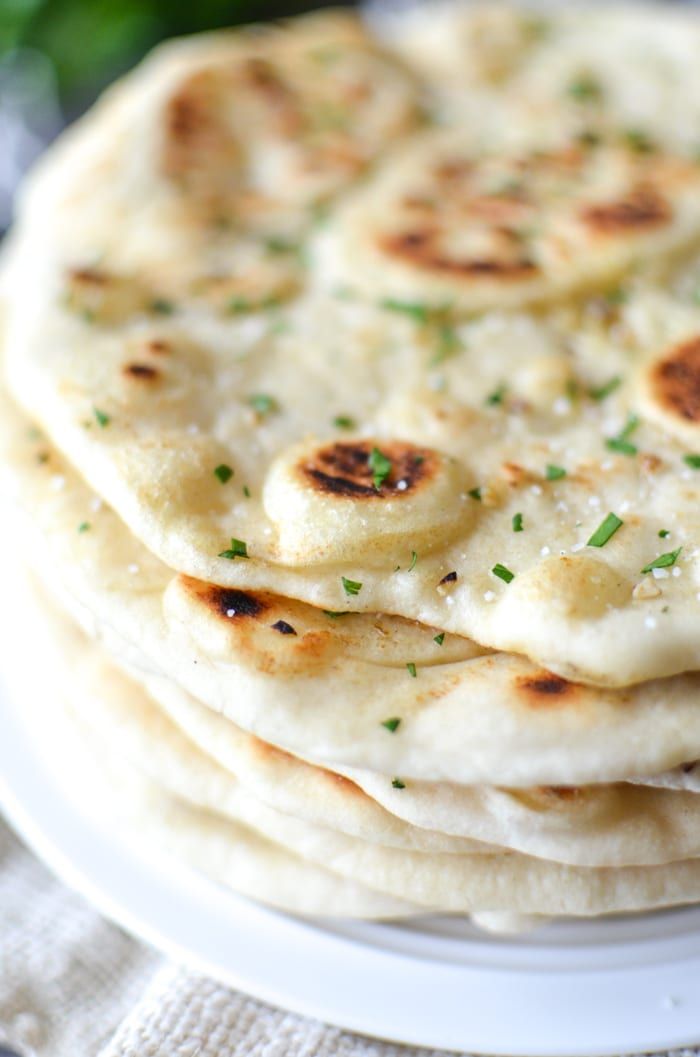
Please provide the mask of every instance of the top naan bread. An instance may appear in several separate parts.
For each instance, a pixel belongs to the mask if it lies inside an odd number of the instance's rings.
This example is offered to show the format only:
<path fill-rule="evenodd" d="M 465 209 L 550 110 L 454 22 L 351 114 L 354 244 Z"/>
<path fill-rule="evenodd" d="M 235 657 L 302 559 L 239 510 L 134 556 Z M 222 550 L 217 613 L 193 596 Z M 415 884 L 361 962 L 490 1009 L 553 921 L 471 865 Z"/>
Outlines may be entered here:
<path fill-rule="evenodd" d="M 15 397 L 149 548 L 176 571 L 224 586 L 269 590 L 333 610 L 391 612 L 470 637 L 485 646 L 519 652 L 567 678 L 616 687 L 699 667 L 700 327 L 692 254 L 700 238 L 700 167 L 688 141 L 662 127 L 629 128 L 620 102 L 582 80 L 581 53 L 557 67 L 556 92 L 539 83 L 513 101 L 512 78 L 482 77 L 476 88 L 408 69 L 347 16 L 317 16 L 267 33 L 217 36 L 163 50 L 109 96 L 40 169 L 27 193 L 5 265 L 8 379 Z M 407 254 L 366 255 L 367 239 L 411 235 L 415 209 L 432 233 Z M 458 96 L 485 101 L 482 119 L 465 121 Z M 560 98 L 566 69 L 585 99 Z M 324 101 L 342 109 L 329 124 L 315 119 Z M 645 17 L 647 53 L 655 56 L 654 20 Z M 691 116 L 682 78 L 675 76 L 679 108 Z M 425 129 L 438 108 L 447 129 Z M 527 314 L 517 307 L 533 300 L 544 306 Z M 463 260 L 486 263 L 461 274 Z M 516 76 L 537 80 L 527 63 Z M 552 15 L 551 40 L 564 31 Z M 493 125 L 496 111 L 513 121 Z"/>

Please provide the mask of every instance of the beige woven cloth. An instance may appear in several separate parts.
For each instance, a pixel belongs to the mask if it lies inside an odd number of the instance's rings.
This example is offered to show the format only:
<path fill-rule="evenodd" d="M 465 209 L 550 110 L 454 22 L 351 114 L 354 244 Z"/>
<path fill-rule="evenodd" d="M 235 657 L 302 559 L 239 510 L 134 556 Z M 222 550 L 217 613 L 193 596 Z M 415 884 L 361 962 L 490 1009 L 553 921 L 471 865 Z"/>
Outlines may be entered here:
<path fill-rule="evenodd" d="M 449 1057 L 436 1051 L 416 1050 L 369 1040 L 272 1008 L 168 962 L 101 918 L 86 902 L 65 888 L 30 854 L 0 821 L 0 1057 L 151 1057 Z M 673 1057 L 700 1057 L 700 1050 L 674 1051 Z"/>

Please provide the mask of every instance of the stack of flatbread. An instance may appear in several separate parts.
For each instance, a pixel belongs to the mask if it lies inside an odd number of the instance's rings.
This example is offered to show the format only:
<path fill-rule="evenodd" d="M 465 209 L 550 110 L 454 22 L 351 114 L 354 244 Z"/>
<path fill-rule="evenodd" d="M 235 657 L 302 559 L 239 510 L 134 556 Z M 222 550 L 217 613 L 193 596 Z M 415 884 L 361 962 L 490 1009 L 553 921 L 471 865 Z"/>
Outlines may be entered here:
<path fill-rule="evenodd" d="M 530 917 L 627 912 L 700 901 L 700 559 L 700 18 L 675 9 L 609 5 L 539 9 L 452 3 L 378 14 L 366 25 L 342 11 L 166 44 L 116 87 L 52 149 L 27 184 L 3 260 L 3 365 L 0 454 L 12 554 L 28 566 L 35 606 L 29 627 L 55 646 L 40 653 L 55 674 L 51 713 L 79 731 L 83 755 L 115 769 L 109 799 L 136 798 L 132 826 L 233 888 L 285 908 L 305 912 L 381 918 L 437 911 L 468 914 L 490 927 L 524 924 Z"/>

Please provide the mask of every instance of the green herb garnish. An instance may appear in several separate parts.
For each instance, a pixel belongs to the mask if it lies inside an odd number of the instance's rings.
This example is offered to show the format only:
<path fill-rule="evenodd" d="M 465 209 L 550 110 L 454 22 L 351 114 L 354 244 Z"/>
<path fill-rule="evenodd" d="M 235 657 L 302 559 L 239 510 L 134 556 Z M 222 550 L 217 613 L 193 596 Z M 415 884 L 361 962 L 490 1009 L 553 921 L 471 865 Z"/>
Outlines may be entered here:
<path fill-rule="evenodd" d="M 468 491 L 468 495 L 475 500 L 481 501 L 482 497 L 482 491 L 481 487 L 476 487 Z"/>
<path fill-rule="evenodd" d="M 253 394 L 247 399 L 250 405 L 259 415 L 264 416 L 274 411 L 279 410 L 279 406 L 275 398 L 267 394 L 261 393 Z"/>
<path fill-rule="evenodd" d="M 442 646 L 446 633 L 442 632 L 434 636 L 433 640 L 437 645 Z"/>
<path fill-rule="evenodd" d="M 608 514 L 588 540 L 586 545 L 600 548 L 604 546 L 624 523 L 624 522 L 612 512 Z"/>
<path fill-rule="evenodd" d="M 524 530 L 523 523 L 523 517 L 522 513 L 516 513 L 512 519 L 512 528 L 513 532 L 520 532 Z"/>
<path fill-rule="evenodd" d="M 602 97 L 602 88 L 600 83 L 597 78 L 590 74 L 582 74 L 574 80 L 569 83 L 567 87 L 567 94 L 572 98 L 579 102 L 598 102 Z"/>
<path fill-rule="evenodd" d="M 349 615 L 349 611 L 337 611 L 323 610 L 324 615 L 325 615 L 331 619 L 338 619 Z"/>
<path fill-rule="evenodd" d="M 93 413 L 96 421 L 100 428 L 105 428 L 111 423 L 111 416 L 96 407 L 93 407 Z"/>
<path fill-rule="evenodd" d="M 429 318 L 430 312 L 428 308 L 425 304 L 417 302 L 407 302 L 395 299 L 388 298 L 381 301 L 380 305 L 383 309 L 407 315 L 422 325 L 426 324 Z"/>
<path fill-rule="evenodd" d="M 391 717 L 380 724 L 392 733 L 397 730 L 401 722 L 401 718 L 397 717 Z"/>
<path fill-rule="evenodd" d="M 175 310 L 175 304 L 170 300 L 162 298 L 154 298 L 150 303 L 149 307 L 151 312 L 161 315 L 172 315 Z"/>
<path fill-rule="evenodd" d="M 462 343 L 458 337 L 454 327 L 448 324 L 444 324 L 439 327 L 438 332 L 437 348 L 435 353 L 430 362 L 430 366 L 437 366 L 462 349 Z"/>
<path fill-rule="evenodd" d="M 588 391 L 588 394 L 593 400 L 600 401 L 604 399 L 617 389 L 621 385 L 622 381 L 621 376 L 615 376 L 606 383 L 599 387 L 593 388 Z"/>
<path fill-rule="evenodd" d="M 665 529 L 661 529 L 658 533 L 659 538 L 667 538 L 670 534 L 670 530 Z"/>
<path fill-rule="evenodd" d="M 643 567 L 641 571 L 643 575 L 655 569 L 667 568 L 674 565 L 683 548 L 680 547 L 675 550 L 661 555 Z"/>
<path fill-rule="evenodd" d="M 357 596 L 362 588 L 362 583 L 347 578 L 342 575 L 341 580 L 344 591 L 347 596 Z"/>
<path fill-rule="evenodd" d="M 417 671 L 416 666 L 414 662 L 407 662 L 406 667 L 410 676 L 416 679 L 417 675 Z"/>
<path fill-rule="evenodd" d="M 492 569 L 491 572 L 506 583 L 510 583 L 515 578 L 515 574 L 501 563 L 497 563 Z"/>
<path fill-rule="evenodd" d="M 545 475 L 546 479 L 550 481 L 558 480 L 566 476 L 567 472 L 565 468 L 553 464 L 549 464 L 546 466 Z"/>
<path fill-rule="evenodd" d="M 91 527 L 89 522 L 85 521 L 78 526 L 78 533 L 84 533 L 88 531 Z"/>
<path fill-rule="evenodd" d="M 339 415 L 333 419 L 333 424 L 336 428 L 341 429 L 351 430 L 356 427 L 356 423 L 354 419 L 348 416 Z"/>
<path fill-rule="evenodd" d="M 373 480 L 374 488 L 378 491 L 389 476 L 392 469 L 392 462 L 375 446 L 368 457 L 368 465 L 373 474 Z"/>
<path fill-rule="evenodd" d="M 225 464 L 219 464 L 214 470 L 215 475 L 222 484 L 226 484 L 234 474 L 233 468 Z"/>
<path fill-rule="evenodd" d="M 411 562 L 407 570 L 409 573 L 415 568 L 418 558 L 417 552 L 412 550 L 412 555 Z"/>
<path fill-rule="evenodd" d="M 683 456 L 683 462 L 691 468 L 694 469 L 700 469 L 700 454 L 687 454 Z"/>
<path fill-rule="evenodd" d="M 626 145 L 631 149 L 639 153 L 652 153 L 656 148 L 654 143 L 647 133 L 639 129 L 627 129 L 623 134 L 623 138 Z"/>
<path fill-rule="evenodd" d="M 399 777 L 394 777 L 392 780 L 392 787 L 396 789 L 405 789 L 405 784 Z"/>
<path fill-rule="evenodd" d="M 270 253 L 276 255 L 281 254 L 289 254 L 298 252 L 299 248 L 299 244 L 277 236 L 270 236 L 264 240 L 265 249 Z"/>
<path fill-rule="evenodd" d="M 639 419 L 635 414 L 630 414 L 626 424 L 619 434 L 615 437 L 606 439 L 605 444 L 608 449 L 620 453 L 631 456 L 636 455 L 638 451 L 637 447 L 629 442 L 628 437 L 635 431 L 639 425 Z"/>
<path fill-rule="evenodd" d="M 219 553 L 219 557 L 225 558 L 230 560 L 234 560 L 237 558 L 242 558 L 247 559 L 249 556 L 247 552 L 247 546 L 246 542 L 239 540 L 235 538 L 231 538 L 231 544 L 230 548 Z"/>
<path fill-rule="evenodd" d="M 506 384 L 501 384 L 497 389 L 487 396 L 486 401 L 487 406 L 498 406 L 502 403 L 507 390 Z"/>

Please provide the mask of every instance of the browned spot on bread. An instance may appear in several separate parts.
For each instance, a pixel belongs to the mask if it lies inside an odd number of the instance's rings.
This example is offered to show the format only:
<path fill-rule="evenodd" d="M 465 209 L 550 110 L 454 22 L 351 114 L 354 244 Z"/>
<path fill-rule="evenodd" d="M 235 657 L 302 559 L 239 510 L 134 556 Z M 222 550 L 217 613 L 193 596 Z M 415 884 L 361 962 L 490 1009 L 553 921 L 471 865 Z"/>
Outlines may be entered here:
<path fill-rule="evenodd" d="M 369 797 L 360 786 L 350 779 L 342 775 L 327 769 L 323 769 L 324 775 L 334 783 L 339 786 L 348 793 L 361 797 L 366 797 L 369 801 Z"/>
<path fill-rule="evenodd" d="M 296 636 L 297 633 L 293 626 L 281 619 L 271 625 L 272 629 L 278 631 L 280 634 Z"/>
<path fill-rule="evenodd" d="M 188 577 L 182 575 L 180 582 L 190 596 L 193 596 L 215 614 L 228 620 L 256 619 L 270 608 L 270 601 L 265 594 L 223 587 Z"/>
<path fill-rule="evenodd" d="M 376 444 L 368 439 L 333 443 L 317 450 L 313 455 L 304 459 L 299 466 L 300 473 L 319 491 L 329 494 L 354 498 L 383 498 L 407 495 L 432 478 L 437 471 L 438 461 L 436 454 L 428 449 L 418 448 L 408 443 L 392 440 Z M 370 461 L 371 454 L 375 446 L 391 462 L 391 471 L 377 490 L 374 484 L 374 474 Z"/>
<path fill-rule="evenodd" d="M 654 396 L 662 406 L 684 420 L 695 423 L 700 422 L 700 337 L 696 337 L 677 346 L 663 359 L 654 366 L 651 375 L 651 385 Z"/>
<path fill-rule="evenodd" d="M 671 209 L 666 199 L 653 187 L 637 187 L 627 197 L 613 202 L 596 204 L 583 207 L 580 213 L 581 219 L 596 233 L 602 235 L 614 235 L 623 232 L 642 231 L 667 224 L 671 218 Z"/>
<path fill-rule="evenodd" d="M 152 339 L 147 341 L 145 347 L 148 352 L 154 355 L 167 355 L 172 351 L 170 343 L 162 339 Z"/>
<path fill-rule="evenodd" d="M 154 367 L 144 364 L 135 363 L 126 365 L 122 370 L 126 377 L 147 381 L 156 381 L 159 377 L 159 371 Z"/>
<path fill-rule="evenodd" d="M 578 787 L 572 786 L 539 786 L 538 790 L 545 798 L 549 798 L 560 801 L 570 801 L 578 799 L 581 795 L 581 791 Z"/>
<path fill-rule="evenodd" d="M 468 277 L 485 277 L 509 280 L 530 277 L 538 271 L 538 265 L 528 256 L 456 257 L 440 249 L 438 231 L 431 229 L 417 229 L 381 236 L 378 241 L 379 248 L 390 256 L 397 257 L 425 270 Z"/>
<path fill-rule="evenodd" d="M 104 287 L 109 283 L 110 279 L 109 274 L 96 268 L 84 267 L 69 270 L 69 278 L 73 284 L 77 286 L 96 287 Z"/>
<path fill-rule="evenodd" d="M 544 671 L 527 676 L 519 676 L 516 680 L 516 687 L 531 706 L 538 707 L 571 700 L 576 695 L 578 688 L 576 684 L 570 682 L 562 677 L 548 671 Z"/>

